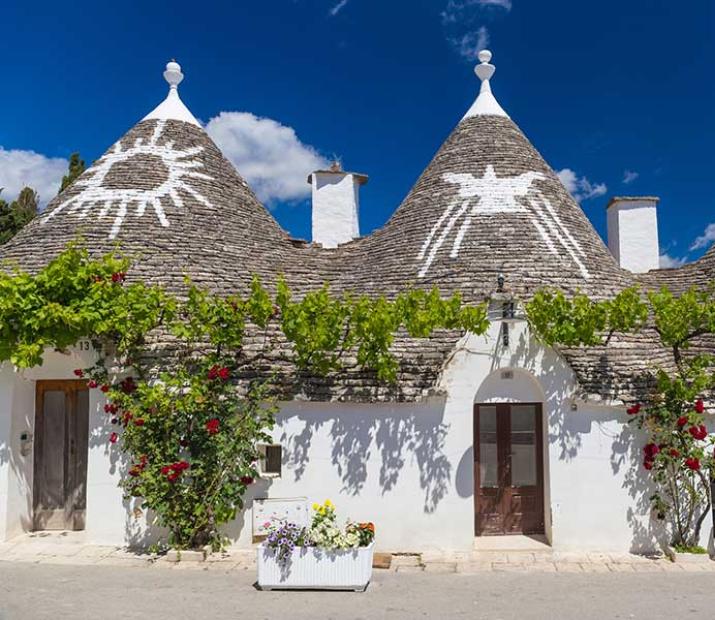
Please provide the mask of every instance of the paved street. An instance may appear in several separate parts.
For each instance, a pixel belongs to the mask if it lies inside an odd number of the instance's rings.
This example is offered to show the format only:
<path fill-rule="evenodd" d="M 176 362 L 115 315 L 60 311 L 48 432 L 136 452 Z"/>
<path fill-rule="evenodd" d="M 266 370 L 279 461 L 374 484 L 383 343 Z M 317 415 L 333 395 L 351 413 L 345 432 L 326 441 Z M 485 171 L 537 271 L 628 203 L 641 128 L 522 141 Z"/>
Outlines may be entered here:
<path fill-rule="evenodd" d="M 260 592 L 253 588 L 254 570 L 228 570 L 217 566 L 208 570 L 158 570 L 154 567 L 50 565 L 0 561 L 0 620 L 55 620 L 59 618 L 117 620 L 140 618 L 181 620 L 202 618 L 301 619 L 416 618 L 461 618 L 498 620 L 559 619 L 599 620 L 614 619 L 713 619 L 715 576 L 712 572 L 640 573 L 538 573 L 494 572 L 465 575 L 376 571 L 374 580 L 366 593 L 306 592 Z"/>

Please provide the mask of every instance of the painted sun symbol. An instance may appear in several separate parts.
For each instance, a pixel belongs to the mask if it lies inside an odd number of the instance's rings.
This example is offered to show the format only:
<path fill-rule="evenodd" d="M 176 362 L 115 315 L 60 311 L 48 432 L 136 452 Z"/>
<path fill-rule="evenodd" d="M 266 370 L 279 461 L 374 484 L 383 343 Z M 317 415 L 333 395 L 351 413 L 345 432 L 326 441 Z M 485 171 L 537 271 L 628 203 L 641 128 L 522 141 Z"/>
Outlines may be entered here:
<path fill-rule="evenodd" d="M 180 192 L 190 195 L 201 204 L 209 206 L 208 201 L 189 183 L 190 179 L 213 180 L 210 176 L 196 170 L 203 167 L 203 163 L 192 158 L 202 151 L 203 147 L 194 147 L 183 150 L 176 150 L 172 141 L 158 144 L 166 122 L 159 120 L 150 139 L 146 142 L 141 138 L 137 139 L 131 147 L 124 148 L 120 141 L 85 174 L 86 178 L 80 178 L 75 184 L 83 188 L 81 192 L 61 203 L 50 213 L 43 218 L 42 223 L 46 223 L 62 212 L 83 219 L 95 212 L 100 219 L 115 217 L 108 238 L 116 238 L 130 209 L 134 208 L 137 217 L 143 217 L 148 208 L 153 210 L 162 227 L 170 226 L 161 200 L 170 200 L 180 210 L 184 205 Z M 153 187 L 143 179 L 143 187 L 138 187 L 129 173 L 138 168 L 151 169 L 156 178 Z"/>

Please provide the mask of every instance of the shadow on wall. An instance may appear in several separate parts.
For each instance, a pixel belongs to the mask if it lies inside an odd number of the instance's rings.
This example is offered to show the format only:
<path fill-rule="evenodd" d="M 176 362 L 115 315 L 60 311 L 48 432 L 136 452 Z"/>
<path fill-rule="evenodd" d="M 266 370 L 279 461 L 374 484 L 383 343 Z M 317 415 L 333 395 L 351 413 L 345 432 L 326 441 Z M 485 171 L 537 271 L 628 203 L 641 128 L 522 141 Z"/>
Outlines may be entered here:
<path fill-rule="evenodd" d="M 331 441 L 331 461 L 343 485 L 341 490 L 355 496 L 361 492 L 368 480 L 368 465 L 376 451 L 380 458 L 379 485 L 383 496 L 394 489 L 406 464 L 411 460 L 418 465 L 420 486 L 424 493 L 424 512 L 432 513 L 447 492 L 451 474 L 451 465 L 443 450 L 449 426 L 443 423 L 443 402 L 439 407 L 415 406 L 403 413 L 395 407 L 356 406 L 353 411 L 338 411 L 341 405 L 285 411 L 280 417 L 282 424 L 288 429 L 300 425 L 302 430 L 294 434 L 289 430 L 284 430 L 280 440 L 284 447 L 286 463 L 291 467 L 296 482 L 301 480 L 310 462 L 310 450 L 315 434 L 324 428 Z"/>
<path fill-rule="evenodd" d="M 521 369 L 538 378 L 539 391 L 543 393 L 544 411 L 547 417 L 549 450 L 558 449 L 558 455 L 554 454 L 561 461 L 570 461 L 577 456 L 582 446 L 582 434 L 590 432 L 590 422 L 582 416 L 565 414 L 569 409 L 568 403 L 573 397 L 573 387 L 575 379 L 572 371 L 564 359 L 552 349 L 545 349 L 530 337 L 528 330 L 523 330 L 520 334 L 515 346 L 512 350 L 503 353 L 498 350 L 504 348 L 502 342 L 498 344 L 496 359 L 501 355 L 510 355 L 514 368 Z M 538 355 L 542 350 L 544 355 Z"/>
<path fill-rule="evenodd" d="M 632 531 L 632 552 L 650 552 L 658 549 L 663 544 L 668 542 L 668 531 L 666 522 L 657 518 L 652 510 L 650 498 L 656 490 L 655 486 L 646 474 L 642 464 L 641 447 L 645 442 L 645 435 L 640 431 L 629 424 L 625 424 L 619 436 L 613 439 L 611 462 L 613 473 L 618 475 L 625 467 L 624 480 L 622 486 L 633 501 L 627 511 L 627 521 Z"/>

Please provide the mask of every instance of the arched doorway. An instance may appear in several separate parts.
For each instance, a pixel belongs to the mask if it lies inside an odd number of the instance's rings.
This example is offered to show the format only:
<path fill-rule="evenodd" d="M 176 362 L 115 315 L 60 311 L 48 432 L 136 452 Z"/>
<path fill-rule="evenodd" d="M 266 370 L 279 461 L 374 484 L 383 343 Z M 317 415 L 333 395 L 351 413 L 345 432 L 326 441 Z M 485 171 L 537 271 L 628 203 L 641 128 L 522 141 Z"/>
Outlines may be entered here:
<path fill-rule="evenodd" d="M 474 430 L 475 532 L 476 536 L 515 534 L 545 534 L 544 488 L 544 454 L 543 409 L 541 391 L 535 379 L 524 371 L 502 370 L 489 376 L 480 387 L 474 407 Z"/>

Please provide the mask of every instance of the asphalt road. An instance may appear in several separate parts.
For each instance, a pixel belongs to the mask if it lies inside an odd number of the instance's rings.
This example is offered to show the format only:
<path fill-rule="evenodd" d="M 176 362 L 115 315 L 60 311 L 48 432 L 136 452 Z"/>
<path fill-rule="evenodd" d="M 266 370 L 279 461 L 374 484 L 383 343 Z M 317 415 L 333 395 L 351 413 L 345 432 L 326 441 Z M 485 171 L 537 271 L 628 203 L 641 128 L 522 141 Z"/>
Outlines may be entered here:
<path fill-rule="evenodd" d="M 148 618 L 152 620 L 215 619 L 232 618 L 282 620 L 459 618 L 499 620 L 564 619 L 585 620 L 626 619 L 713 620 L 715 616 L 715 575 L 711 573 L 599 573 L 593 574 L 515 573 L 483 573 L 471 575 L 405 574 L 378 572 L 366 593 L 312 592 L 259 592 L 253 586 L 253 571 L 204 571 L 156 568 L 47 565 L 0 562 L 0 620 L 121 619 Z"/>

